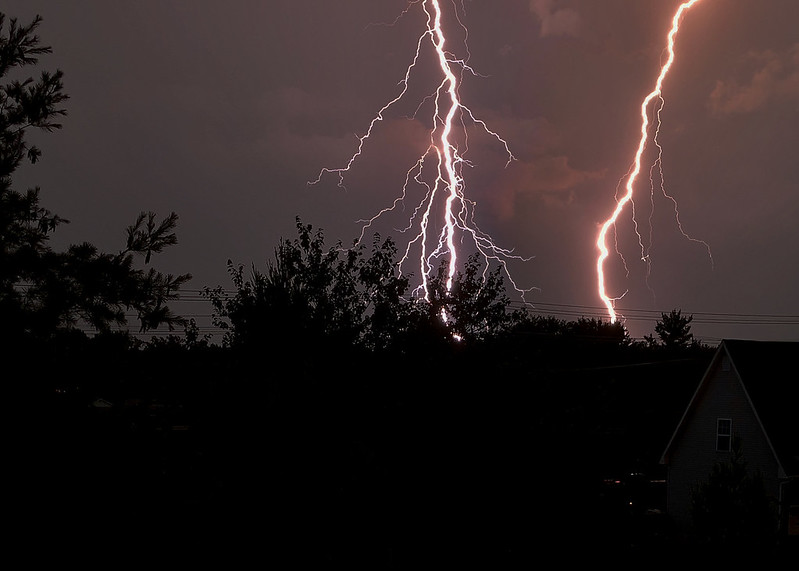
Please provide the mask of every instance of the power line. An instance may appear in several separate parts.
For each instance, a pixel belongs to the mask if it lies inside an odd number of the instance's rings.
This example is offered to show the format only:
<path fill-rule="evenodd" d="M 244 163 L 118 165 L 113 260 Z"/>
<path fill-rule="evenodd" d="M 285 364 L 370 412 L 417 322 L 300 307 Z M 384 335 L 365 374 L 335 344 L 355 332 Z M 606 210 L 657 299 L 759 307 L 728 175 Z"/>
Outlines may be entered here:
<path fill-rule="evenodd" d="M 732 312 L 703 312 L 681 311 L 684 315 L 693 317 L 693 324 L 704 324 L 784 325 L 799 325 L 799 314 L 787 314 L 767 313 L 763 314 Z M 586 305 L 547 302 L 542 302 L 531 304 L 512 300 L 510 307 L 518 309 L 526 309 L 536 314 L 569 316 L 570 317 L 593 317 L 603 319 L 608 317 L 605 307 Z M 661 320 L 663 314 L 667 314 L 671 311 L 619 307 L 618 312 L 623 321 Z M 170 303 L 211 303 L 205 289 L 185 289 L 178 291 L 177 298 Z M 234 296 L 237 292 L 233 290 L 220 288 L 216 290 L 224 296 Z M 212 317 L 212 314 L 185 314 L 190 317 Z M 26 284 L 18 284 L 19 289 L 26 289 L 32 286 Z"/>
<path fill-rule="evenodd" d="M 787 314 L 752 314 L 736 312 L 698 312 L 682 311 L 683 315 L 693 317 L 692 324 L 719 324 L 768 325 L 799 325 L 799 315 Z M 551 303 L 538 303 L 531 306 L 518 302 L 511 302 L 512 306 L 517 308 L 524 307 L 537 314 L 550 314 L 581 317 L 594 317 L 603 318 L 607 317 L 605 309 L 597 306 Z M 638 321 L 661 320 L 663 315 L 671 311 L 664 311 L 633 308 L 619 308 L 618 313 L 622 316 L 622 321 Z"/>
<path fill-rule="evenodd" d="M 692 317 L 692 325 L 768 326 L 799 326 L 799 314 L 723 312 L 700 312 L 682 311 L 683 315 Z M 592 318 L 602 320 L 607 319 L 606 308 L 598 306 L 550 302 L 528 303 L 513 301 L 509 303 L 512 309 L 525 309 L 533 314 L 564 319 Z M 668 314 L 671 310 L 666 311 L 636 308 L 618 308 L 622 323 L 655 322 L 661 320 L 664 314 Z M 175 311 L 183 318 L 195 320 L 195 327 L 201 335 L 222 335 L 226 330 L 216 325 L 201 323 L 213 321 L 215 314 L 189 311 L 185 312 Z M 211 303 L 206 289 L 186 289 L 178 291 L 176 299 L 169 303 L 174 307 L 182 304 Z M 139 336 L 168 335 L 182 336 L 186 333 L 178 328 L 172 331 L 151 331 L 144 333 L 134 332 L 135 326 L 120 326 L 120 330 L 129 330 L 131 334 Z M 225 296 L 235 296 L 236 290 L 220 288 L 213 290 Z M 81 324 L 76 328 L 86 333 L 96 332 L 89 324 Z M 138 317 L 135 313 L 128 313 L 124 316 L 129 323 L 135 323 Z M 19 283 L 18 288 L 26 289 L 32 286 Z"/>
<path fill-rule="evenodd" d="M 799 314 L 755 314 L 735 312 L 699 312 L 683 311 L 682 314 L 693 316 L 693 323 L 728 323 L 733 320 L 743 323 L 760 324 L 782 323 L 795 325 L 799 323 Z M 607 314 L 605 307 L 585 305 L 545 302 L 530 304 L 513 301 L 509 304 L 514 308 L 525 308 L 537 314 L 545 313 L 575 316 L 595 317 L 606 318 Z M 654 310 L 635 308 L 625 308 L 621 307 L 617 310 L 624 320 L 661 320 L 663 314 L 667 314 L 672 310 Z M 209 302 L 204 290 L 184 290 L 188 295 L 181 295 L 177 301 L 196 302 Z M 236 291 L 223 289 L 219 292 L 226 295 L 235 295 Z"/>

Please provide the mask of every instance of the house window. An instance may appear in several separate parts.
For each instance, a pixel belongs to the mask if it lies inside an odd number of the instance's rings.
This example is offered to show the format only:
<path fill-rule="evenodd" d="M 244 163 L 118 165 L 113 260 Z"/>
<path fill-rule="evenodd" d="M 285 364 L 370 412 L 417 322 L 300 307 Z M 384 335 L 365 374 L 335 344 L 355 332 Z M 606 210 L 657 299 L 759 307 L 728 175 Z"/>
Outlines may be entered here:
<path fill-rule="evenodd" d="M 732 433 L 731 426 L 732 422 L 731 419 L 719 418 L 717 420 L 717 426 L 716 449 L 718 451 L 731 451 L 731 441 Z"/>

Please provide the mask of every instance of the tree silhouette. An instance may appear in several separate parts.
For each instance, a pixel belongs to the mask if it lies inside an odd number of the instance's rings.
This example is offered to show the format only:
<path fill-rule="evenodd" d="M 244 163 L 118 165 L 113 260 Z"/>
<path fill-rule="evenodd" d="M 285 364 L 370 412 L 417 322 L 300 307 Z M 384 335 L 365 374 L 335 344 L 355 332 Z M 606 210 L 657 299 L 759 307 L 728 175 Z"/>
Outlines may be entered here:
<path fill-rule="evenodd" d="M 655 332 L 660 340 L 660 344 L 667 349 L 686 349 L 694 346 L 698 344 L 695 340 L 691 330 L 692 315 L 683 316 L 681 310 L 675 309 L 668 313 L 661 313 L 661 319 L 656 322 L 655 328 Z M 646 336 L 646 340 L 649 345 L 652 346 L 658 344 L 652 336 Z"/>
<path fill-rule="evenodd" d="M 491 271 L 484 270 L 478 255 L 472 254 L 465 263 L 463 270 L 457 272 L 448 291 L 446 287 L 448 262 L 444 261 L 430 283 L 429 314 L 431 318 L 444 321 L 447 325 L 450 335 L 462 342 L 478 342 L 487 340 L 507 331 L 519 320 L 521 314 L 509 311 L 510 301 L 505 289 L 501 266 Z"/>
<path fill-rule="evenodd" d="M 736 436 L 733 440 L 732 453 L 728 461 L 715 464 L 707 480 L 694 489 L 692 495 L 691 512 L 696 536 L 702 542 L 718 546 L 725 546 L 737 549 L 773 547 L 776 538 L 777 520 L 774 506 L 766 493 L 760 471 L 750 471 L 742 453 L 741 440 Z"/>
<path fill-rule="evenodd" d="M 216 324 L 226 330 L 224 344 L 231 346 L 295 347 L 300 343 L 333 347 L 354 347 L 373 352 L 390 351 L 407 352 L 465 342 L 480 342 L 510 329 L 515 314 L 508 311 L 509 301 L 499 269 L 492 272 L 483 272 L 477 257 L 471 257 L 455 277 L 450 292 L 445 289 L 445 264 L 430 283 L 431 296 L 428 300 L 414 298 L 409 291 L 409 278 L 398 273 L 396 257 L 397 250 L 392 240 L 375 236 L 370 251 L 363 243 L 345 250 L 339 243 L 332 247 L 326 247 L 323 233 L 297 220 L 298 237 L 293 240 L 281 239 L 273 259 L 267 263 L 265 272 L 252 267 L 249 276 L 244 275 L 244 266 L 227 263 L 235 291 L 232 296 L 226 295 L 222 286 L 204 291 L 214 306 Z"/>
<path fill-rule="evenodd" d="M 36 163 L 42 153 L 37 147 L 28 143 L 27 135 L 32 131 L 52 132 L 61 128 L 58 118 L 67 114 L 63 106 L 68 97 L 63 90 L 62 71 L 43 71 L 38 79 L 11 80 L 0 86 L 0 317 L 3 323 L 2 334 L 8 341 L 16 342 L 28 337 L 46 339 L 62 329 L 85 323 L 102 332 L 110 331 L 114 325 L 127 325 L 126 311 L 137 313 L 141 331 L 147 331 L 166 324 L 170 329 L 184 321 L 172 313 L 167 304 L 176 298 L 179 287 L 191 277 L 187 274 L 178 276 L 166 275 L 149 268 L 145 271 L 134 264 L 134 255 L 143 255 L 145 265 L 149 264 L 151 256 L 177 241 L 174 231 L 178 216 L 173 213 L 158 224 L 153 213 L 142 213 L 128 230 L 126 247 L 116 255 L 103 253 L 90 243 L 73 245 L 63 252 L 52 251 L 47 242 L 60 224 L 68 222 L 39 205 L 39 187 L 20 192 L 13 187 L 13 174 L 23 162 Z M 20 25 L 0 12 L 0 80 L 5 79 L 12 70 L 37 64 L 39 55 L 50 53 L 52 49 L 42 45 L 35 32 L 41 21 L 38 16 L 28 25 Z"/>
<path fill-rule="evenodd" d="M 298 238 L 291 240 L 281 239 L 273 260 L 268 261 L 265 273 L 252 266 L 249 278 L 244 273 L 244 265 L 234 266 L 230 260 L 227 266 L 236 291 L 233 296 L 227 296 L 221 287 L 204 290 L 214 307 L 216 324 L 226 330 L 224 344 L 237 347 L 258 346 L 264 343 L 274 348 L 319 343 L 343 346 L 363 345 L 378 349 L 389 343 L 398 325 L 396 318 L 403 310 L 402 296 L 407 288 L 407 279 L 395 275 L 391 262 L 395 249 L 390 239 L 380 244 L 376 237 L 371 258 L 364 259 L 365 246 L 360 246 L 345 250 L 339 245 L 328 248 L 322 232 L 302 223 L 298 218 L 296 222 Z"/>

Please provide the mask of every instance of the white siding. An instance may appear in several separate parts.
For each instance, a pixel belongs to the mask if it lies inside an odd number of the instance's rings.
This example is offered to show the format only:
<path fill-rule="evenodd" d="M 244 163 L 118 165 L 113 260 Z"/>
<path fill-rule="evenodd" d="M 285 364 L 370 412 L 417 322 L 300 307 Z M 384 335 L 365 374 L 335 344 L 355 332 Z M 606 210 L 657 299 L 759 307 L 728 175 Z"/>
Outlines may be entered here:
<path fill-rule="evenodd" d="M 718 418 L 732 418 L 732 431 L 734 436 L 740 437 L 743 455 L 751 470 L 758 468 L 763 473 L 767 489 L 776 496 L 778 492 L 777 473 L 777 463 L 734 369 L 726 370 L 721 365 L 721 360 L 717 360 L 713 368 L 708 372 L 701 390 L 696 396 L 692 404 L 692 409 L 684 419 L 681 433 L 672 445 L 669 461 L 667 510 L 677 523 L 683 525 L 690 524 L 690 507 L 691 491 L 702 481 L 706 480 L 716 462 L 729 460 L 730 452 L 716 452 L 716 424 Z"/>

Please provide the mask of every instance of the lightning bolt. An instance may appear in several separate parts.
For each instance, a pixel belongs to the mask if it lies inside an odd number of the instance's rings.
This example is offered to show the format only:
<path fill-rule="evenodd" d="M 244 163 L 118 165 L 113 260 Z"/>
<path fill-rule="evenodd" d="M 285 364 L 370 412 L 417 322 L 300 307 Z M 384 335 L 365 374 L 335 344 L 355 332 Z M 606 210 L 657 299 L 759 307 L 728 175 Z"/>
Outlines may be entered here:
<path fill-rule="evenodd" d="M 311 185 L 319 183 L 325 174 L 336 174 L 339 179 L 339 186 L 343 187 L 345 174 L 352 169 L 378 124 L 392 107 L 405 97 L 414 71 L 426 46 L 432 46 L 442 79 L 433 92 L 420 103 L 411 119 L 415 119 L 427 101 L 432 103 L 430 141 L 428 146 L 406 173 L 400 196 L 370 219 L 362 220 L 361 233 L 355 244 L 360 243 L 366 232 L 381 216 L 404 205 L 413 183 L 422 189 L 423 198 L 416 204 L 407 227 L 398 231 L 406 233 L 416 232 L 408 242 L 398 264 L 399 271 L 409 262 L 418 264 L 422 284 L 414 291 L 429 300 L 429 282 L 437 261 L 448 256 L 446 290 L 451 291 L 459 262 L 458 248 L 468 239 L 485 260 L 499 263 L 516 291 L 524 298 L 525 290 L 518 287 L 509 272 L 507 263 L 512 259 L 528 260 L 494 244 L 491 237 L 479 229 L 474 220 L 476 203 L 466 197 L 462 168 L 471 164 L 464 158 L 468 147 L 468 123 L 481 129 L 499 143 L 507 154 L 506 168 L 515 159 L 506 141 L 462 103 L 459 92 L 464 73 L 478 75 L 468 64 L 468 45 L 466 58 L 457 58 L 447 47 L 447 41 L 442 22 L 442 10 L 440 0 L 411 0 L 398 19 L 415 6 L 420 6 L 426 16 L 426 28 L 417 41 L 415 54 L 399 84 L 401 88 L 397 96 L 384 105 L 372 119 L 365 133 L 358 137 L 357 149 L 344 166 L 339 168 L 323 168 Z M 456 21 L 469 36 L 453 0 L 452 4 Z M 419 250 L 418 258 L 413 262 L 415 249 Z M 463 141 L 460 147 L 456 139 Z"/>
<path fill-rule="evenodd" d="M 647 264 L 647 278 L 649 274 L 650 259 L 649 251 L 640 234 L 634 212 L 633 191 L 636 179 L 641 172 L 642 160 L 650 130 L 649 107 L 653 101 L 657 101 L 656 120 L 652 140 L 657 149 L 657 157 L 650 170 L 650 183 L 652 190 L 652 200 L 654 200 L 654 171 L 656 167 L 659 172 L 661 193 L 672 202 L 679 231 L 688 239 L 702 244 L 706 247 L 710 256 L 710 250 L 707 244 L 686 234 L 680 220 L 676 200 L 666 192 L 662 168 L 662 148 L 657 140 L 661 122 L 660 116 L 664 105 L 662 94 L 662 85 L 675 59 L 674 43 L 684 12 L 702 0 L 691 0 L 681 3 L 672 19 L 672 25 L 667 37 L 667 47 L 668 57 L 662 65 L 653 90 L 643 100 L 640 108 L 641 122 L 641 135 L 632 165 L 626 176 L 625 190 L 621 197 L 616 197 L 616 206 L 610 217 L 601 226 L 595 243 L 600 253 L 597 260 L 598 294 L 606 308 L 611 322 L 615 322 L 618 318 L 615 308 L 615 302 L 625 296 L 626 292 L 614 298 L 609 296 L 606 289 L 604 271 L 604 264 L 610 253 L 607 244 L 607 235 L 611 228 L 615 228 L 616 222 L 627 205 L 631 205 L 635 230 L 641 250 L 641 259 Z M 651 244 L 651 223 L 649 244 Z"/>

